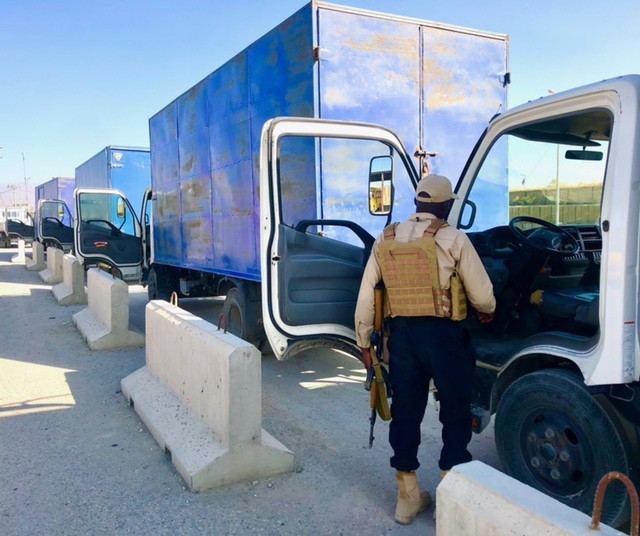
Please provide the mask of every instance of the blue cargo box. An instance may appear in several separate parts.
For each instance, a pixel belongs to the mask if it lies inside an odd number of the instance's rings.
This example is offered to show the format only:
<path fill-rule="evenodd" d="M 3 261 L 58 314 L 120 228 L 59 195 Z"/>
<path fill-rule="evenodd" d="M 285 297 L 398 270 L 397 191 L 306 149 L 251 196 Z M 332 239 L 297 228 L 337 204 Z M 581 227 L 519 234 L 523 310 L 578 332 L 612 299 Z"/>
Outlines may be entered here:
<path fill-rule="evenodd" d="M 58 200 L 64 201 L 73 217 L 75 210 L 73 199 L 73 194 L 75 187 L 75 179 L 66 177 L 56 177 L 35 187 L 35 194 L 36 208 L 39 201 L 43 199 Z"/>
<path fill-rule="evenodd" d="M 124 193 L 130 202 L 138 218 L 140 217 L 144 192 L 151 183 L 150 160 L 150 152 L 148 148 L 115 146 L 108 146 L 75 169 L 75 188 L 102 188 L 117 189 Z"/>
<path fill-rule="evenodd" d="M 154 193 L 154 235 L 155 263 L 260 281 L 259 236 L 259 158 L 261 129 L 266 120 L 279 116 L 315 117 L 383 124 L 398 133 L 409 152 L 419 146 L 439 153 L 431 169 L 456 181 L 474 145 L 492 116 L 507 105 L 506 78 L 509 40 L 505 36 L 312 1 L 150 118 L 152 186 Z M 367 218 L 352 211 L 345 186 L 333 191 L 323 188 L 323 175 L 332 172 L 321 168 L 321 151 L 302 140 L 295 154 L 281 156 L 299 159 L 299 173 L 282 189 L 296 217 L 309 218 L 309 207 L 316 207 L 316 218 L 343 218 L 363 224 Z M 506 221 L 509 206 L 504 167 L 481 191 L 496 208 L 494 216 Z M 406 214 L 393 213 L 396 220 L 413 212 L 411 184 L 398 184 L 396 198 L 406 200 Z M 374 235 L 380 229 L 367 229 Z"/>

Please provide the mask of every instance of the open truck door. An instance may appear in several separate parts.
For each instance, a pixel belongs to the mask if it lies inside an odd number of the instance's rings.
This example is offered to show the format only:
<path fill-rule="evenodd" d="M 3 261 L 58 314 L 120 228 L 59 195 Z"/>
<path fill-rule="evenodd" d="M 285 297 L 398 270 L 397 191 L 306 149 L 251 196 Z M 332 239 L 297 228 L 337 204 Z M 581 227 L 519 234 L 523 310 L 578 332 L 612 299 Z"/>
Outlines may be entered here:
<path fill-rule="evenodd" d="M 124 194 L 116 190 L 80 188 L 74 191 L 76 214 L 74 230 L 74 244 L 76 255 L 85 266 L 102 264 L 108 266 L 125 281 L 138 282 L 141 278 L 142 250 L 141 227 L 133 209 Z"/>
<path fill-rule="evenodd" d="M 18 206 L 14 207 L 7 207 L 4 212 L 3 219 L 0 223 L 0 234 L 15 240 L 21 239 L 30 244 L 34 239 L 34 225 L 33 217 L 28 211 L 27 207 L 23 206 Z"/>
<path fill-rule="evenodd" d="M 359 355 L 355 340 L 354 312 L 363 272 L 376 236 L 392 221 L 405 218 L 412 213 L 417 174 L 399 139 L 387 129 L 371 125 L 310 119 L 278 118 L 266 123 L 262 131 L 260 181 L 262 319 L 266 335 L 277 357 L 283 360 L 312 345 L 325 345 Z M 399 202 L 394 206 L 394 194 Z"/>
<path fill-rule="evenodd" d="M 153 261 L 153 215 L 152 192 L 152 187 L 148 186 L 145 191 L 142 199 L 141 216 L 142 254 L 142 278 L 143 282 L 147 281 L 148 272 Z"/>
<path fill-rule="evenodd" d="M 38 203 L 34 224 L 35 230 L 35 237 L 44 247 L 52 246 L 67 252 L 71 251 L 73 246 L 73 218 L 66 203 L 62 200 L 56 199 L 41 199 Z"/>

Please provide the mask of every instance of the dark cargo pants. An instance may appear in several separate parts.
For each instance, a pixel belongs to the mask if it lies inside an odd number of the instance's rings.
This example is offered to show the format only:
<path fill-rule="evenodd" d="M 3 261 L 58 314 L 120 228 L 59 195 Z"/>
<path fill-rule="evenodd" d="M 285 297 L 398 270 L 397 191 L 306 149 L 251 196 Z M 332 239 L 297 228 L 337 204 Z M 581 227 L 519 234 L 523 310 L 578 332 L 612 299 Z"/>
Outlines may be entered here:
<path fill-rule="evenodd" d="M 396 317 L 391 320 L 388 345 L 390 356 L 390 377 L 393 391 L 389 440 L 394 453 L 390 460 L 391 466 L 400 471 L 415 471 L 419 466 L 417 454 L 421 438 L 420 427 L 427 405 L 429 384 L 432 377 L 438 391 L 440 403 L 439 419 L 442 424 L 442 448 L 439 463 L 440 470 L 447 470 L 457 464 L 470 461 L 472 457 L 467 448 L 472 433 L 470 408 L 475 362 L 475 354 L 469 342 L 468 332 L 457 322 L 437 317 L 418 317 L 414 318 Z"/>

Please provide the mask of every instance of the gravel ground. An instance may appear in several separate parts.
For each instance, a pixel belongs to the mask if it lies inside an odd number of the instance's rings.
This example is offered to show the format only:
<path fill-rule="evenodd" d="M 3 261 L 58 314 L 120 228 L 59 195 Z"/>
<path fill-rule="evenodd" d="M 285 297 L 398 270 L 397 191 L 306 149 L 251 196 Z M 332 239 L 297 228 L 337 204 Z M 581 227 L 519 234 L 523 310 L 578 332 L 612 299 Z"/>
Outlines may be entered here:
<path fill-rule="evenodd" d="M 362 388 L 363 370 L 357 360 L 329 351 L 315 350 L 286 362 L 279 362 L 270 354 L 263 354 L 263 427 L 296 454 L 296 472 L 197 493 L 190 492 L 167 457 L 126 402 L 120 390 L 121 379 L 144 365 L 144 350 L 91 352 L 72 322 L 72 315 L 85 306 L 58 306 L 49 287 L 43 284 L 37 274 L 9 261 L 17 249 L 0 249 L 0 535 L 29 535 L 124 534 L 144 535 L 263 534 L 267 535 L 342 534 L 435 534 L 435 523 L 430 512 L 419 516 L 412 525 L 405 527 L 393 523 L 396 490 L 394 474 L 388 463 L 387 423 L 377 421 L 374 448 L 368 449 L 368 395 Z M 440 430 L 436 411 L 431 405 L 423 424 L 419 476 L 424 488 L 435 494 Z M 499 469 L 492 428 L 473 438 L 470 448 L 476 458 Z M 144 330 L 145 291 L 140 287 L 130 287 L 131 325 Z M 186 300 L 180 305 L 207 319 L 217 318 L 221 300 Z"/>

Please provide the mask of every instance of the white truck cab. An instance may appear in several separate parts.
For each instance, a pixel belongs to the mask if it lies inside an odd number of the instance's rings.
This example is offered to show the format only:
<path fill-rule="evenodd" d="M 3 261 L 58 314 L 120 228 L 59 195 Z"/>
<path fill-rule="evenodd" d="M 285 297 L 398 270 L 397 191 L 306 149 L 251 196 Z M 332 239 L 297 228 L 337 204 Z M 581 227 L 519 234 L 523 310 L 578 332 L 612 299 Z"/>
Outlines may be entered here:
<path fill-rule="evenodd" d="M 34 238 L 45 247 L 52 246 L 67 252 L 73 251 L 73 218 L 65 201 L 58 199 L 40 199 L 37 205 L 34 226 Z"/>
<path fill-rule="evenodd" d="M 151 205 L 151 188 L 147 187 L 142 198 L 141 217 L 140 221 L 125 194 L 116 189 L 94 188 L 76 188 L 74 192 L 75 215 L 72 232 L 73 249 L 76 256 L 85 268 L 95 265 L 103 265 L 124 281 L 131 284 L 138 284 L 146 280 L 147 269 L 152 259 L 152 235 L 150 231 Z M 43 225 L 48 220 L 43 217 Z"/>
<path fill-rule="evenodd" d="M 17 240 L 21 239 L 30 244 L 34 238 L 33 218 L 27 206 L 8 206 L 0 209 L 0 244 L 4 247 L 10 247 L 12 240 Z"/>
<path fill-rule="evenodd" d="M 638 459 L 637 426 L 640 422 L 638 312 L 639 127 L 640 76 L 628 76 L 553 95 L 515 108 L 492 121 L 471 157 L 456 189 L 460 197 L 450 216 L 450 222 L 467 230 L 491 277 L 498 304 L 496 318 L 488 330 L 471 324 L 472 341 L 478 350 L 476 415 L 495 413 L 495 440 L 506 472 L 579 509 L 590 512 L 594 489 L 602 475 L 614 469 L 637 478 Z M 473 196 L 475 182 L 507 179 L 511 199 L 508 225 L 494 225 L 490 199 Z M 628 501 L 621 485 L 606 496 L 605 509 L 609 523 L 616 525 L 628 517 Z M 548 179 L 525 191 L 521 184 L 542 179 Z M 502 146 L 508 147 L 506 162 Z"/>
<path fill-rule="evenodd" d="M 495 320 L 487 326 L 479 324 L 472 313 L 465 322 L 477 353 L 474 430 L 480 432 L 495 414 L 495 440 L 504 469 L 511 475 L 576 508 L 590 513 L 597 483 L 605 473 L 616 470 L 637 479 L 640 455 L 637 429 L 640 424 L 640 349 L 638 339 L 638 236 L 640 196 L 640 77 L 635 74 L 552 95 L 517 107 L 493 119 L 478 142 L 456 186 L 457 197 L 448 222 L 467 232 L 491 277 L 498 305 Z M 262 316 L 265 332 L 277 357 L 285 358 L 319 340 L 332 340 L 344 349 L 355 344 L 352 313 L 362 267 L 374 237 L 388 222 L 401 220 L 414 210 L 404 185 L 417 183 L 417 172 L 398 138 L 386 129 L 370 125 L 305 119 L 282 118 L 269 121 L 263 130 L 261 160 Z M 327 220 L 325 216 L 300 223 L 288 222 L 280 191 L 287 184 L 287 139 L 299 143 L 307 137 L 323 155 L 323 166 L 329 168 L 327 153 L 335 149 L 342 162 L 370 161 L 368 202 L 361 170 L 358 184 L 347 167 L 342 179 L 348 213 Z M 603 520 L 615 526 L 629 517 L 629 501 L 622 485 L 615 483 L 605 497 Z M 380 216 L 375 233 L 350 200 L 362 196 L 372 216 Z M 346 150 L 343 143 L 361 139 L 360 150 Z"/>

